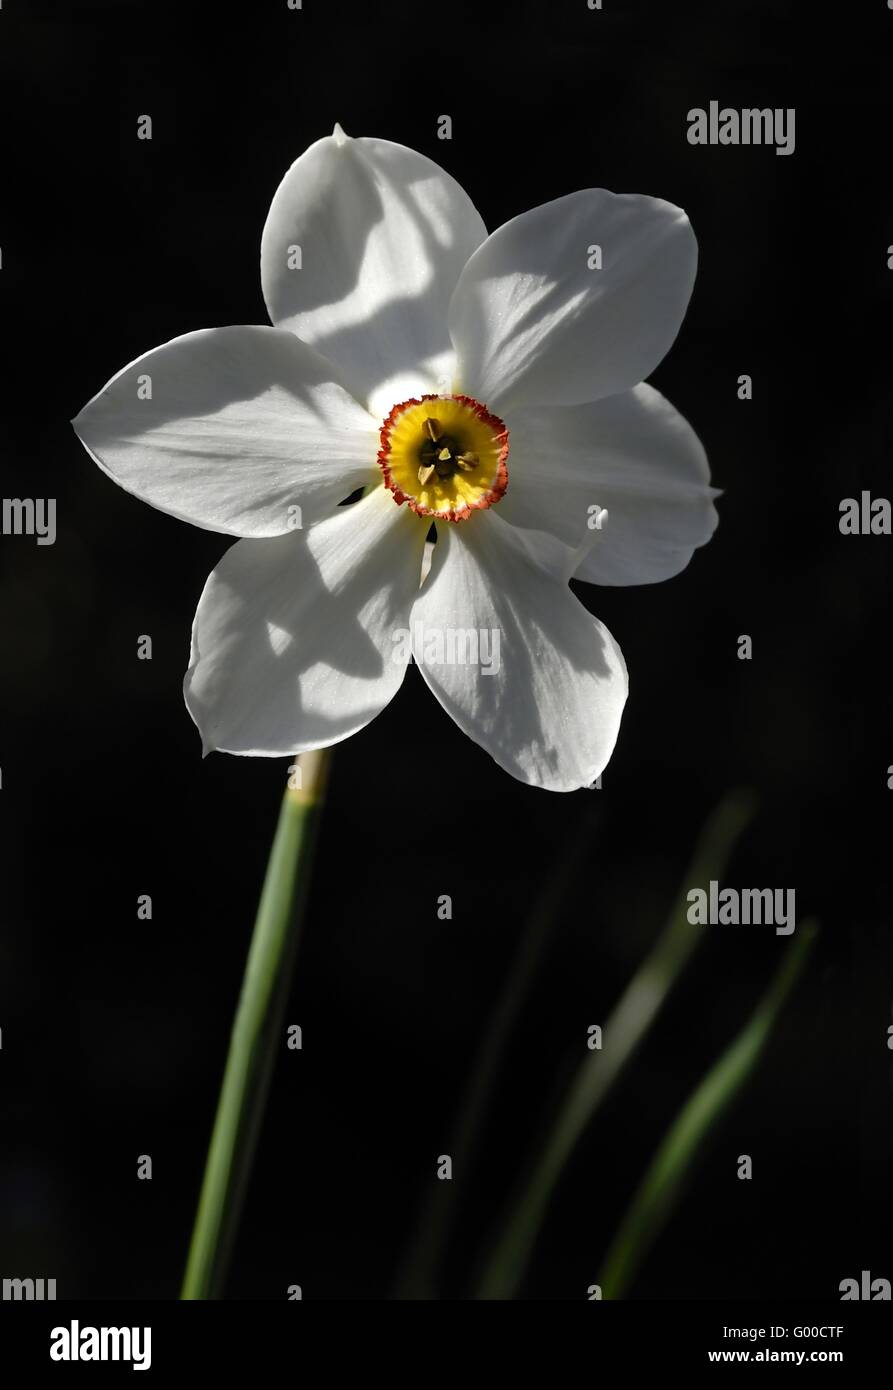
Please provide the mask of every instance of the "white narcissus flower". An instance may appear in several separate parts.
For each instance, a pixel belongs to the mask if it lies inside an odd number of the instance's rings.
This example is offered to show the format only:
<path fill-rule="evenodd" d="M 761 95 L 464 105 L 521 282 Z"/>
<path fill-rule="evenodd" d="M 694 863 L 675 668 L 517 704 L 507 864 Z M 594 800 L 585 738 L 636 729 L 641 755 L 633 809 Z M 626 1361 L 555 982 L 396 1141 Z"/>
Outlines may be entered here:
<path fill-rule="evenodd" d="M 240 538 L 207 580 L 195 617 L 184 696 L 207 750 L 276 757 L 337 743 L 367 725 L 397 693 L 406 672 L 396 638 L 407 633 L 425 681 L 457 724 L 515 778 L 555 791 L 592 785 L 612 755 L 627 694 L 626 666 L 615 640 L 570 592 L 568 577 L 609 585 L 650 583 L 679 573 L 717 524 L 706 458 L 694 431 L 662 396 L 643 382 L 669 349 L 682 321 L 696 272 L 696 242 L 685 213 L 665 201 L 588 188 L 522 214 L 490 234 L 464 190 L 429 158 L 386 140 L 348 138 L 338 127 L 295 161 L 275 194 L 261 239 L 261 279 L 273 327 L 240 326 L 189 333 L 147 353 L 119 372 L 72 423 L 98 465 L 125 489 L 175 517 Z M 498 661 L 469 661 L 468 635 L 498 637 Z M 430 571 L 420 584 L 426 536 L 437 528 Z M 361 487 L 362 500 L 339 506 Z"/>

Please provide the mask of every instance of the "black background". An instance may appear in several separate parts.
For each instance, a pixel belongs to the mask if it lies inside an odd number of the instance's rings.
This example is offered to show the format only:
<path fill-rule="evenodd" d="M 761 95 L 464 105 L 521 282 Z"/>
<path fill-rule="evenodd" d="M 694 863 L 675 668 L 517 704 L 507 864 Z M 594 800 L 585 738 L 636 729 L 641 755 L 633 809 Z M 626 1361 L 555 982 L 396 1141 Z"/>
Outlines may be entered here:
<path fill-rule="evenodd" d="M 722 497 L 720 530 L 682 576 L 656 587 L 579 591 L 622 644 L 632 683 L 619 744 L 599 792 L 557 796 L 518 785 L 459 733 L 412 672 L 395 701 L 368 729 L 338 749 L 288 1021 L 303 1025 L 304 1051 L 281 1053 L 227 1292 L 233 1299 L 281 1299 L 296 1281 L 307 1298 L 388 1298 L 533 902 L 578 834 L 586 837 L 585 861 L 567 874 L 545 958 L 512 1039 L 473 1169 L 455 1177 L 443 1297 L 466 1297 L 511 1190 L 549 1128 L 561 1090 L 661 925 L 704 819 L 728 787 L 753 787 L 761 803 L 726 881 L 796 888 L 798 917 L 819 916 L 822 938 L 754 1079 L 712 1137 L 680 1206 L 631 1292 L 652 1299 L 836 1297 L 839 1281 L 864 1269 L 893 1280 L 890 889 L 889 556 L 893 538 L 840 536 L 838 502 L 864 488 L 890 496 L 891 102 L 886 93 L 893 15 L 880 0 L 858 7 L 605 1 L 427 6 L 272 0 L 235 6 L 139 1 L 3 4 L 1 14 L 0 437 L 3 495 L 58 498 L 57 544 L 11 535 L 0 542 L 2 921 L 0 928 L 0 1274 L 56 1277 L 59 1297 L 176 1297 L 256 898 L 282 790 L 285 763 L 201 755 L 180 691 L 195 601 L 227 540 L 167 518 L 112 486 L 78 444 L 68 420 L 126 361 L 196 327 L 266 321 L 258 273 L 260 231 L 286 166 L 335 123 L 423 150 L 464 183 L 489 226 L 584 185 L 659 195 L 687 208 L 702 249 L 698 282 L 679 341 L 652 378 L 701 434 Z M 756 1004 L 785 944 L 768 931 L 715 928 L 632 1068 L 567 1168 L 521 1296 L 582 1299 L 645 1163 L 684 1098 Z M 711 101 L 796 108 L 796 152 L 688 146 L 685 114 Z M 737 1181 L 736 1158 L 753 1155 L 754 1181 Z M 737 400 L 738 374 L 753 374 L 754 400 Z M 137 1181 L 137 1155 L 153 1156 L 153 1181 Z M 136 920 L 140 893 L 153 895 L 153 921 Z M 152 635 L 153 661 L 136 660 L 137 636 Z M 152 114 L 153 141 L 136 139 L 138 115 Z M 440 113 L 453 116 L 453 140 L 435 138 Z M 435 917 L 441 893 L 453 896 L 453 921 Z M 741 633 L 753 636 L 753 661 L 736 659 Z"/>

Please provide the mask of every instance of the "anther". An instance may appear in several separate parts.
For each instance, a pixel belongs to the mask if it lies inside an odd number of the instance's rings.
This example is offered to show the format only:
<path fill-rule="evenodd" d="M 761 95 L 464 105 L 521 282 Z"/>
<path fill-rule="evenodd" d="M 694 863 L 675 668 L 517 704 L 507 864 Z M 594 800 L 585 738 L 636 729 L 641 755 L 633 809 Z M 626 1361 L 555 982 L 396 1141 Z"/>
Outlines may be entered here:
<path fill-rule="evenodd" d="M 499 501 L 507 487 L 508 432 L 502 420 L 473 399 L 462 395 L 431 396 L 396 404 L 381 427 L 378 460 L 386 484 L 399 504 L 407 503 L 417 515 L 459 522 Z"/>

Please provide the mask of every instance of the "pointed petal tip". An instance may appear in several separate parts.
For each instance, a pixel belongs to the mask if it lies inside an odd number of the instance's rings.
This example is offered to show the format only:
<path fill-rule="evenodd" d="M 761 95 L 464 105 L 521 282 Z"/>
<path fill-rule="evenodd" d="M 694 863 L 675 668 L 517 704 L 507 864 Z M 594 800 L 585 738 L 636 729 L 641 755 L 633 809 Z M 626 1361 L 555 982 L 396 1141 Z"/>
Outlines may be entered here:
<path fill-rule="evenodd" d="M 201 741 L 201 754 L 203 762 L 211 754 L 218 751 L 223 751 L 210 735 L 206 735 L 204 730 L 197 726 Z"/>
<path fill-rule="evenodd" d="M 332 137 L 338 147 L 342 146 L 346 144 L 350 138 L 343 129 L 340 123 L 336 122 L 332 133 Z"/>

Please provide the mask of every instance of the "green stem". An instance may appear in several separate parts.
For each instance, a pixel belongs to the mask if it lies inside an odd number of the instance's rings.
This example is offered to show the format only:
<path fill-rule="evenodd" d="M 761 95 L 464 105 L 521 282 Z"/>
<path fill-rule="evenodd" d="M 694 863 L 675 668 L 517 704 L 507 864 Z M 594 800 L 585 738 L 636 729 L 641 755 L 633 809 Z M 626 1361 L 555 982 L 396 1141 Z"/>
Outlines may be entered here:
<path fill-rule="evenodd" d="M 487 1261 L 476 1297 L 485 1300 L 511 1299 L 521 1282 L 562 1170 L 584 1131 L 642 1043 L 664 1002 L 698 944 L 705 939 L 706 933 L 688 923 L 686 889 L 721 876 L 737 839 L 754 812 L 753 799 L 748 793 L 739 792 L 728 795 L 718 806 L 703 831 L 682 886 L 679 901 L 665 929 L 621 997 L 604 1026 L 604 1049 L 591 1052 L 581 1063 L 549 1138 Z"/>
<path fill-rule="evenodd" d="M 232 1033 L 181 1294 L 183 1300 L 212 1299 L 220 1296 L 249 1177 L 275 1060 L 282 1045 L 281 1028 L 308 887 L 310 869 L 331 751 L 320 750 L 300 755 L 301 787 L 286 790 L 268 863 Z"/>
<path fill-rule="evenodd" d="M 698 1085 L 667 1133 L 635 1195 L 607 1255 L 598 1281 L 604 1300 L 620 1298 L 663 1227 L 676 1202 L 684 1178 L 704 1138 L 734 1098 L 757 1063 L 779 1013 L 800 974 L 816 934 L 816 924 L 809 922 L 800 927 L 767 991 L 749 1022 Z"/>

